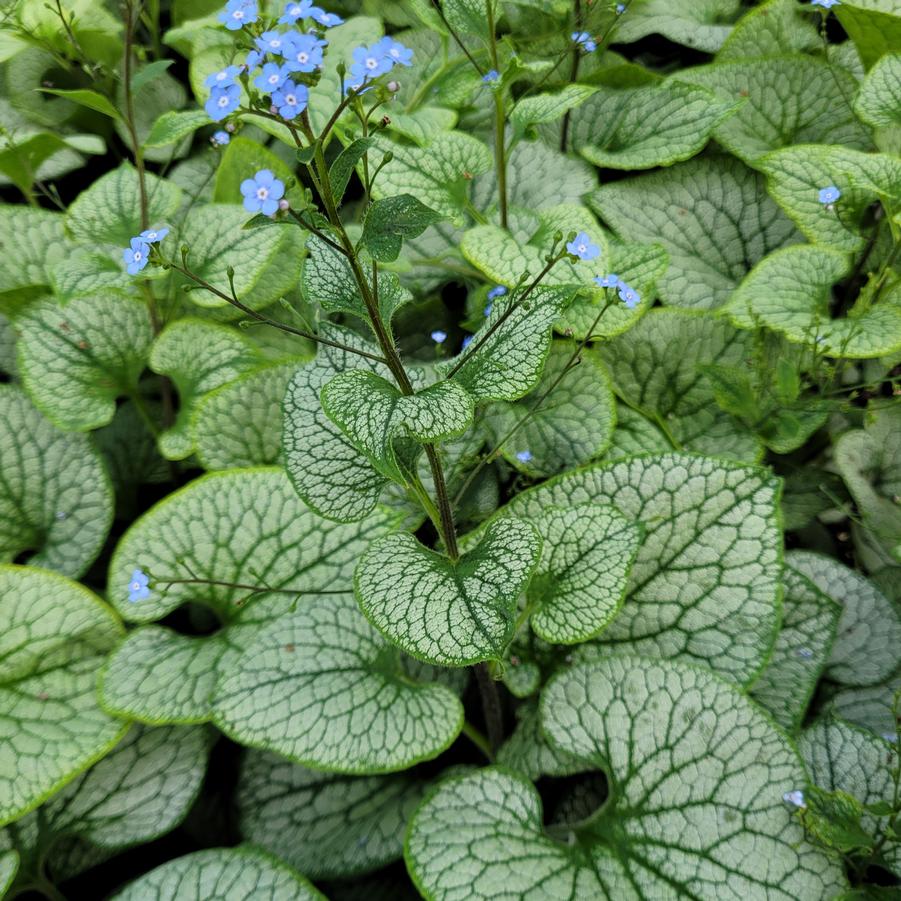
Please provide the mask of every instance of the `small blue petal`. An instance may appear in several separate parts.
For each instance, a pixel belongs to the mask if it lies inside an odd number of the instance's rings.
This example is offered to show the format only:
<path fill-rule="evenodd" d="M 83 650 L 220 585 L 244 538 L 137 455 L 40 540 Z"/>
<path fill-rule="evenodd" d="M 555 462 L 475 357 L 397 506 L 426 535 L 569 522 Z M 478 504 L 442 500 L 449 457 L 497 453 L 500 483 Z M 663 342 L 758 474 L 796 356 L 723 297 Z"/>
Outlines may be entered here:
<path fill-rule="evenodd" d="M 244 26 L 256 22 L 258 18 L 258 8 L 255 0 L 229 0 L 224 11 L 220 12 L 218 17 L 228 30 L 239 30 Z"/>
<path fill-rule="evenodd" d="M 490 85 L 494 85 L 500 82 L 500 75 L 498 71 L 494 69 L 490 69 L 482 78 L 483 82 Z"/>
<path fill-rule="evenodd" d="M 132 574 L 128 584 L 129 596 L 129 601 L 132 603 L 148 598 L 151 594 L 149 587 L 149 576 L 139 569 L 135 569 Z"/>
<path fill-rule="evenodd" d="M 447 338 L 447 332 L 440 330 L 436 330 L 431 332 L 430 336 L 433 341 L 437 344 L 442 344 Z"/>
<path fill-rule="evenodd" d="M 820 7 L 828 10 L 840 4 L 840 0 L 811 0 L 811 5 Z"/>
<path fill-rule="evenodd" d="M 212 137 L 212 141 L 215 145 L 220 146 L 227 145 L 230 141 L 230 137 L 229 133 L 223 130 L 221 130 L 214 133 Z"/>
<path fill-rule="evenodd" d="M 497 286 L 489 291 L 487 295 L 488 300 L 493 300 L 499 297 L 505 296 L 507 293 L 507 288 L 501 285 L 497 285 Z"/>
<path fill-rule="evenodd" d="M 588 235 L 584 232 L 579 232 L 573 241 L 567 243 L 566 248 L 573 255 L 582 260 L 589 260 L 597 258 L 600 253 L 599 247 L 593 243 Z"/>
<path fill-rule="evenodd" d="M 523 450 L 516 453 L 516 459 L 523 463 L 527 463 L 531 461 L 533 457 L 532 453 L 528 450 Z"/>
<path fill-rule="evenodd" d="M 619 286 L 620 282 L 618 275 L 612 273 L 602 276 L 596 276 L 594 279 L 595 283 L 600 287 L 605 288 L 616 288 Z"/>
<path fill-rule="evenodd" d="M 466 349 L 470 345 L 473 340 L 474 336 L 472 335 L 468 335 L 463 338 L 462 343 L 462 349 Z"/>

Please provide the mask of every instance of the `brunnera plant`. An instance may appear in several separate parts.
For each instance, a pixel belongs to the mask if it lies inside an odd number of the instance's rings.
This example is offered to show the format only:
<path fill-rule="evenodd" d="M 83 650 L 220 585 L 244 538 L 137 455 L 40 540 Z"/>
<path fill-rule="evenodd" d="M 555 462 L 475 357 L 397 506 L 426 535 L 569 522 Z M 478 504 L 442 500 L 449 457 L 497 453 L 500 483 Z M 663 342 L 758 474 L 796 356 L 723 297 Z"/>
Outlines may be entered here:
<path fill-rule="evenodd" d="M 0 897 L 299 899 L 802 899 L 895 897 L 901 877 L 901 405 L 901 7 L 896 0 L 629 0 L 401 0 L 334 3 L 197 0 L 19 0 L 4 11 L 0 60 L 0 373 Z"/>

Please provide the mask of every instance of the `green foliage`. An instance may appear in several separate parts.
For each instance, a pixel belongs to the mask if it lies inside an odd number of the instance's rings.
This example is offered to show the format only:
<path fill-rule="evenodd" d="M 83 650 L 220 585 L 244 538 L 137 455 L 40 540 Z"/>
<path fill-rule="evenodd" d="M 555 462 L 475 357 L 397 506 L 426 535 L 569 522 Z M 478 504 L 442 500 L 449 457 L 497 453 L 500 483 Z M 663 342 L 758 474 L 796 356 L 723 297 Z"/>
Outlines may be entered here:
<path fill-rule="evenodd" d="M 8 5 L 0 29 L 0 897 L 162 899 L 470 899 L 774 901 L 896 897 L 901 877 L 901 2 L 846 0 L 829 8 L 801 0 L 435 0 L 307 2 L 30 0 Z"/>

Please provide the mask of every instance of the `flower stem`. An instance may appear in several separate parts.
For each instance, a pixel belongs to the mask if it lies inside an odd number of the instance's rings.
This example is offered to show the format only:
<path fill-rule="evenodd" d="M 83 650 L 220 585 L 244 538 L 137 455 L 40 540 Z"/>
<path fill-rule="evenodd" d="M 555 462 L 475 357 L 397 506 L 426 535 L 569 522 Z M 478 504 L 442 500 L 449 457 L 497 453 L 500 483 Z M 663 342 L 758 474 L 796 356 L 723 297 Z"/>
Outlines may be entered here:
<path fill-rule="evenodd" d="M 470 723 L 468 721 L 464 721 L 461 732 L 474 743 L 490 762 L 494 762 L 494 755 L 488 740 L 484 734 Z"/>
<path fill-rule="evenodd" d="M 493 92 L 495 111 L 495 154 L 501 226 L 506 229 L 508 225 L 508 217 L 506 143 L 506 120 L 504 102 L 504 90 L 499 84 Z M 497 72 L 499 65 L 497 49 L 496 27 L 493 0 L 486 0 L 487 25 L 489 34 L 491 62 L 493 67 Z"/>
<path fill-rule="evenodd" d="M 492 677 L 485 662 L 480 662 L 473 667 L 480 692 L 489 745 L 493 755 L 504 741 L 503 728 L 503 718 L 500 697 L 496 682 Z"/>

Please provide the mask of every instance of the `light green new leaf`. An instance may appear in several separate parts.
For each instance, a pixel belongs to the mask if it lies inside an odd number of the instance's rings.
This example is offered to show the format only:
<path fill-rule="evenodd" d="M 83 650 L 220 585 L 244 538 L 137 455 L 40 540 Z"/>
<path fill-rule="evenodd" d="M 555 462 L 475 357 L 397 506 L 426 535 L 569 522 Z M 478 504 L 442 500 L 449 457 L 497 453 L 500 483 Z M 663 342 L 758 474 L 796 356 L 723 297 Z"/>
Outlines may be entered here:
<path fill-rule="evenodd" d="M 855 111 L 862 120 L 874 127 L 901 126 L 901 54 L 885 54 L 868 74 L 862 84 L 854 105 Z"/>
<path fill-rule="evenodd" d="M 813 783 L 828 791 L 842 791 L 856 798 L 864 805 L 887 804 L 891 806 L 895 801 L 890 760 L 897 751 L 890 743 L 865 730 L 833 717 L 828 717 L 819 720 L 803 732 L 799 741 L 799 751 L 808 769 Z M 901 847 L 896 843 L 884 844 L 883 861 L 897 876 L 901 876 Z M 860 825 L 878 841 L 883 837 L 886 820 L 864 812 Z"/>
<path fill-rule="evenodd" d="M 724 411 L 716 404 L 711 382 L 704 375 L 702 367 L 712 364 L 745 368 L 753 355 L 752 334 L 734 328 L 726 322 L 705 312 L 673 309 L 651 310 L 630 330 L 603 343 L 599 352 L 609 368 L 618 395 L 668 432 L 680 447 L 714 456 L 721 456 L 753 462 L 758 459 L 763 451 L 758 438 L 737 419 Z"/>
<path fill-rule="evenodd" d="M 717 53 L 717 62 L 746 58 L 815 51 L 822 47 L 822 43 L 815 24 L 815 18 L 807 14 L 807 10 L 795 0 L 767 0 L 743 15 Z"/>
<path fill-rule="evenodd" d="M 43 87 L 39 89 L 44 93 L 59 96 L 92 110 L 102 113 L 115 121 L 119 121 L 121 117 L 118 111 L 108 98 L 98 92 L 85 89 L 58 89 Z"/>
<path fill-rule="evenodd" d="M 533 522 L 542 538 L 543 548 L 541 560 L 528 587 L 528 603 L 535 608 L 531 616 L 531 628 L 541 639 L 554 644 L 573 644 L 591 639 L 603 630 L 617 613 L 623 602 L 629 573 L 640 543 L 641 529 L 622 516 L 614 507 L 596 504 L 583 504 L 565 508 L 550 508 Z"/>
<path fill-rule="evenodd" d="M 714 135 L 719 143 L 750 165 L 756 165 L 762 155 L 779 148 L 800 144 L 828 143 L 866 151 L 872 146 L 872 138 L 854 115 L 846 98 L 853 96 L 857 86 L 855 78 L 843 69 L 803 55 L 790 55 L 762 59 L 730 61 L 679 71 L 678 78 L 707 88 L 726 100 L 744 100 L 736 113 L 716 128 Z"/>
<path fill-rule="evenodd" d="M 846 255 L 826 248 L 809 245 L 797 245 L 775 252 L 757 264 L 735 291 L 725 309 L 737 326 L 748 329 L 763 325 L 782 333 L 792 342 L 808 345 L 816 344 L 821 353 L 847 358 L 872 358 L 882 356 L 901 348 L 901 291 L 892 291 L 881 302 L 863 309 L 852 308 L 845 317 L 831 318 L 832 286 L 847 274 L 851 262 Z"/>
<path fill-rule="evenodd" d="M 872 685 L 889 677 L 898 665 L 898 649 L 901 645 L 901 615 L 893 603 L 869 580 L 835 560 L 812 551 L 790 551 L 786 556 L 786 563 L 809 579 L 820 590 L 843 607 L 834 644 L 824 673 L 828 679 L 849 686 Z"/>
<path fill-rule="evenodd" d="M 709 90 L 675 80 L 630 88 L 603 87 L 571 116 L 571 146 L 597 166 L 619 169 L 645 169 L 669 165 L 695 155 L 705 146 L 715 128 L 734 113 L 739 105 L 734 99 L 722 100 Z"/>
<path fill-rule="evenodd" d="M 554 341 L 540 381 L 533 391 L 516 403 L 494 403 L 486 410 L 485 425 L 492 436 L 492 443 L 500 448 L 510 464 L 532 475 L 551 475 L 600 457 L 608 444 L 615 424 L 615 402 L 608 374 L 598 354 L 590 349 L 578 353 L 579 365 L 572 364 L 577 345 L 570 341 Z M 532 457 L 524 463 L 516 456 L 523 451 L 528 451 Z"/>
<path fill-rule="evenodd" d="M 185 818 L 199 791 L 205 774 L 209 740 L 201 729 L 148 729 L 140 726 L 131 729 L 120 743 L 91 769 L 68 784 L 35 812 L 9 826 L 4 834 L 0 832 L 0 848 L 6 842 L 19 851 L 24 862 L 45 859 L 52 877 L 60 878 L 54 866 L 61 839 L 79 843 L 86 855 L 108 852 L 155 839 L 169 831 Z M 38 874 L 26 873 L 19 875 L 22 882 Z"/>
<path fill-rule="evenodd" d="M 299 274 L 303 235 L 300 229 L 289 227 L 277 229 L 243 229 L 249 215 L 240 207 L 222 204 L 204 204 L 190 208 L 182 230 L 189 246 L 188 269 L 227 295 L 230 291 L 228 269 L 234 268 L 234 289 L 237 296 L 246 306 L 259 311 L 296 287 Z M 203 307 L 232 310 L 228 302 L 207 291 L 196 289 L 189 293 L 191 301 Z M 187 285 L 194 283 L 177 275 L 176 280 Z M 234 310 L 233 316 L 242 316 L 240 312 Z"/>
<path fill-rule="evenodd" d="M 303 877 L 273 857 L 255 848 L 239 846 L 235 848 L 202 850 L 167 862 L 143 875 L 112 897 L 116 901 L 170 901 L 177 898 L 181 901 L 207 901 L 214 898 L 218 901 L 247 901 L 250 897 L 257 901 L 325 901 L 325 896 L 320 893 Z"/>
<path fill-rule="evenodd" d="M 264 628 L 225 667 L 215 689 L 213 722 L 236 742 L 273 751 L 310 767 L 351 774 L 390 773 L 436 757 L 454 741 L 463 724 L 463 708 L 455 693 L 439 683 L 409 678 L 401 665 L 399 653 L 364 619 L 350 594 L 306 599 Z"/>
<path fill-rule="evenodd" d="M 384 262 L 393 262 L 399 256 L 404 239 L 417 237 L 427 228 L 442 220 L 443 216 L 423 204 L 412 195 L 402 194 L 375 201 L 368 209 L 365 216 L 361 241 L 367 248 L 374 259 Z"/>
<path fill-rule="evenodd" d="M 20 388 L 0 384 L 0 563 L 26 558 L 29 565 L 46 567 L 75 578 L 84 573 L 100 551 L 112 521 L 114 501 L 109 479 L 100 456 L 88 436 L 60 433 L 33 407 Z"/>
<path fill-rule="evenodd" d="M 98 667 L 124 631 L 118 618 L 95 594 L 61 576 L 33 568 L 2 565 L 0 571 L 0 707 L 4 711 L 0 732 L 0 825 L 26 814 L 109 751 L 121 738 L 128 726 L 102 712 L 97 703 L 95 686 Z"/>
<path fill-rule="evenodd" d="M 896 0 L 846 0 L 842 9 L 833 10 L 842 26 L 853 42 L 865 66 L 869 68 L 886 53 L 896 51 L 901 44 L 901 4 Z"/>
<path fill-rule="evenodd" d="M 166 147 L 176 144 L 210 122 L 205 110 L 197 110 L 171 111 L 164 112 L 157 118 L 144 142 L 144 146 L 148 148 Z"/>
<path fill-rule="evenodd" d="M 102 176 L 78 196 L 69 208 L 66 217 L 67 231 L 81 242 L 107 244 L 128 247 L 130 239 L 141 233 L 141 197 L 137 171 L 129 164 L 123 163 L 119 168 Z M 148 221 L 151 226 L 164 224 L 173 217 L 181 201 L 182 192 L 175 184 L 147 172 L 145 178 L 147 197 Z M 193 242 L 195 238 L 193 229 L 186 229 Z"/>
<path fill-rule="evenodd" d="M 203 395 L 237 378 L 262 362 L 257 349 L 246 337 L 230 327 L 192 318 L 181 318 L 169 324 L 154 342 L 150 355 L 149 365 L 155 372 L 168 376 L 174 384 L 179 394 L 179 409 L 175 423 L 159 436 L 159 447 L 164 456 L 173 460 L 185 459 L 194 451 L 195 441 L 191 428 L 196 404 Z"/>
<path fill-rule="evenodd" d="M 509 117 L 510 121 L 520 130 L 524 130 L 531 126 L 555 121 L 565 115 L 565 113 L 581 105 L 599 90 L 594 86 L 578 84 L 570 84 L 558 91 L 535 94 L 525 97 L 514 105 Z"/>
<path fill-rule="evenodd" d="M 404 464 L 398 459 L 394 444 L 396 439 L 412 438 L 421 443 L 434 443 L 462 434 L 472 423 L 474 405 L 472 397 L 455 381 L 442 381 L 409 395 L 404 395 L 387 380 L 368 370 L 354 369 L 338 374 L 323 387 L 321 397 L 323 410 L 376 469 L 388 478 L 404 485 L 408 480 Z"/>
<path fill-rule="evenodd" d="M 62 429 L 87 431 L 108 424 L 115 415 L 117 397 L 135 393 L 154 334 L 144 301 L 116 294 L 94 294 L 76 298 L 63 305 L 52 299 L 30 305 L 15 322 L 19 331 L 18 360 L 25 388 L 34 402 L 53 423 Z"/>
<path fill-rule="evenodd" d="M 380 172 L 375 188 L 375 197 L 380 198 L 403 194 L 411 195 L 436 212 L 451 219 L 458 226 L 464 223 L 469 183 L 474 177 L 488 171 L 492 167 L 493 157 L 488 147 L 472 136 L 455 131 L 440 134 L 425 148 L 395 143 L 385 138 L 379 138 L 378 147 L 384 152 L 393 152 L 393 159 Z"/>
<path fill-rule="evenodd" d="M 296 491 L 311 508 L 321 515 L 340 522 L 351 522 L 361 519 L 373 510 L 387 481 L 326 415 L 322 408 L 320 393 L 323 387 L 340 373 L 367 364 L 365 358 L 326 344 L 320 344 L 315 359 L 297 369 L 285 392 L 282 441 L 286 469 Z M 376 350 L 355 332 L 334 324 L 323 323 L 320 334 L 331 340 L 372 353 Z M 371 362 L 373 373 L 388 375 L 387 367 Z"/>
<path fill-rule="evenodd" d="M 630 43 L 652 34 L 660 34 L 677 43 L 709 53 L 715 53 L 729 35 L 732 28 L 731 23 L 737 19 L 742 11 L 740 0 L 633 0 L 629 4 L 627 11 L 617 22 L 613 39 L 614 43 Z"/>
<path fill-rule="evenodd" d="M 626 518 L 643 525 L 645 536 L 632 569 L 625 604 L 598 641 L 603 652 L 619 649 L 668 658 L 676 657 L 706 664 L 714 671 L 741 684 L 752 682 L 769 656 L 778 627 L 782 545 L 778 506 L 780 483 L 765 470 L 714 459 L 678 454 L 632 458 L 608 464 L 596 464 L 557 477 L 514 498 L 501 514 L 533 519 L 550 506 L 565 507 L 588 502 L 614 505 Z"/>
<path fill-rule="evenodd" d="M 421 799 L 428 783 L 406 775 L 352 777 L 318 772 L 286 761 L 270 753 L 251 751 L 245 757 L 236 794 L 241 832 L 245 838 L 314 878 L 346 877 L 376 869 L 401 857 L 405 824 Z"/>
<path fill-rule="evenodd" d="M 554 824 L 553 836 L 543 827 L 541 801 L 532 784 L 503 769 L 491 768 L 440 783 L 415 814 L 409 828 L 405 853 L 411 875 L 426 897 L 449 901 L 496 898 L 504 894 L 525 900 L 594 898 L 621 901 L 669 897 L 720 898 L 724 885 L 749 901 L 820 901 L 846 885 L 841 866 L 805 839 L 804 831 L 782 800 L 783 794 L 805 783 L 804 767 L 786 737 L 741 693 L 702 668 L 627 656 L 565 671 L 544 688 L 541 707 L 541 727 L 556 747 L 605 772 L 612 791 L 604 805 L 571 823 Z"/>
<path fill-rule="evenodd" d="M 798 730 L 819 678 L 828 659 L 835 639 L 841 606 L 822 592 L 801 573 L 787 566 L 783 574 L 783 612 L 782 621 L 772 656 L 752 690 L 751 696 L 770 712 L 776 721 L 790 733 Z"/>
<path fill-rule="evenodd" d="M 29 297 L 42 293 L 40 289 L 51 284 L 50 273 L 54 264 L 66 258 L 72 249 L 64 230 L 64 218 L 62 214 L 40 209 L 33 209 L 20 206 L 6 205 L 0 207 L 0 247 L 4 251 L 0 256 L 0 309 L 14 313 Z"/>
<path fill-rule="evenodd" d="M 553 324 L 557 321 L 569 292 L 538 288 L 525 304 L 519 304 L 514 295 L 495 301 L 490 314 L 467 348 L 454 360 L 440 367 L 441 372 L 463 386 L 477 403 L 493 400 L 514 400 L 528 392 L 538 382 L 551 344 Z"/>
<path fill-rule="evenodd" d="M 156 621 L 186 603 L 198 603 L 212 609 L 222 621 L 229 622 L 244 605 L 249 592 L 232 584 L 256 585 L 283 592 L 284 610 L 291 606 L 291 594 L 304 595 L 329 590 L 350 590 L 353 568 L 369 541 L 385 533 L 397 518 L 380 511 L 361 524 L 345 526 L 325 522 L 302 503 L 281 470 L 270 468 L 225 471 L 208 474 L 171 494 L 136 521 L 120 540 L 109 565 L 108 592 L 111 602 L 129 621 L 144 623 Z M 128 581 L 135 567 L 151 575 L 151 597 L 136 603 L 128 602 Z M 166 579 L 193 579 L 210 580 L 210 584 L 166 583 Z"/>
<path fill-rule="evenodd" d="M 297 369 L 297 363 L 286 363 L 251 372 L 202 396 L 196 406 L 191 431 L 195 440 L 197 456 L 204 468 L 209 470 L 275 464 L 281 456 L 282 434 L 281 413 L 283 400 L 289 382 Z M 240 411 L 240 416 L 235 416 L 235 411 Z"/>
<path fill-rule="evenodd" d="M 901 408 L 894 406 L 869 413 L 862 429 L 852 430 L 840 436 L 834 447 L 834 462 L 855 502 L 860 517 L 852 522 L 852 535 L 864 566 L 871 571 L 901 565 L 901 448 Z"/>
<path fill-rule="evenodd" d="M 304 263 L 302 275 L 302 284 L 304 295 L 309 302 L 318 303 L 326 312 L 347 312 L 370 324 L 368 311 L 347 258 L 315 236 L 310 236 L 307 241 L 308 255 Z M 378 278 L 378 305 L 383 322 L 390 323 L 397 309 L 412 299 L 411 293 L 401 286 L 399 279 L 394 273 L 380 272 Z M 374 282 L 365 269 L 363 271 L 370 290 Z"/>
<path fill-rule="evenodd" d="M 476 546 L 455 562 L 423 546 L 409 533 L 394 533 L 372 544 L 360 560 L 354 579 L 357 600 L 370 621 L 396 644 L 419 660 L 446 666 L 463 666 L 487 659 L 499 659 L 512 634 L 518 599 L 538 561 L 542 543 L 535 529 L 527 522 L 512 518 L 490 524 Z"/>
<path fill-rule="evenodd" d="M 669 304 L 709 309 L 721 306 L 750 268 L 771 251 L 801 238 L 789 219 L 766 194 L 762 178 L 734 159 L 726 157 L 707 157 L 677 165 L 670 169 L 606 185 L 593 194 L 590 202 L 625 240 L 664 245 L 671 263 L 659 280 L 660 297 Z"/>
<path fill-rule="evenodd" d="M 874 201 L 884 198 L 898 198 L 901 194 L 901 159 L 887 154 L 867 154 L 836 146 L 794 146 L 777 151 L 759 160 L 757 165 L 768 177 L 768 191 L 812 242 L 848 252 L 863 249 L 866 240 L 862 232 L 861 221 Z M 819 202 L 819 190 L 830 185 L 838 186 L 842 196 L 832 209 Z"/>

